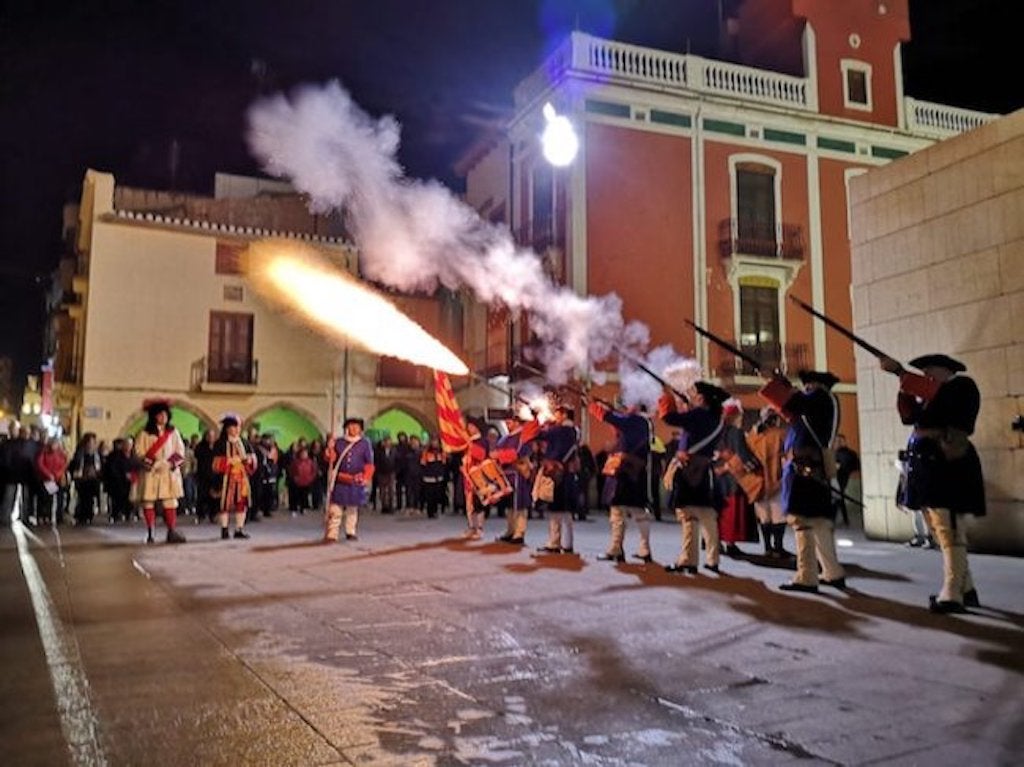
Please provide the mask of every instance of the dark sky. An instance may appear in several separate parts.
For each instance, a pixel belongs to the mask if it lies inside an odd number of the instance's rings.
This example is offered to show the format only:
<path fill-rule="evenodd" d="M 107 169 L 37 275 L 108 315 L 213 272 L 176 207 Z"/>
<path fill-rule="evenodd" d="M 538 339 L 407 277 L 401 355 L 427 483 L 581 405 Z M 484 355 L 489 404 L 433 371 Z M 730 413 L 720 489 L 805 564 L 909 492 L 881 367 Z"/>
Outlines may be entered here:
<path fill-rule="evenodd" d="M 13 355 L 20 375 L 39 365 L 42 345 L 41 279 L 60 258 L 61 204 L 78 199 L 83 172 L 90 167 L 113 172 L 119 183 L 210 193 L 214 171 L 255 172 L 244 144 L 244 110 L 255 97 L 303 82 L 339 78 L 367 111 L 396 114 L 403 126 L 402 160 L 411 175 L 453 181 L 451 164 L 483 124 L 498 118 L 511 106 L 511 90 L 571 28 L 650 46 L 714 56 L 718 0 L 144 0 L 50 1 L 0 3 L 0 356 Z M 1022 105 L 1017 23 L 1010 12 L 1015 0 L 911 0 L 913 40 L 905 49 L 906 93 L 927 100 L 1004 113 Z M 179 161 L 172 172 L 171 145 L 177 145 Z"/>

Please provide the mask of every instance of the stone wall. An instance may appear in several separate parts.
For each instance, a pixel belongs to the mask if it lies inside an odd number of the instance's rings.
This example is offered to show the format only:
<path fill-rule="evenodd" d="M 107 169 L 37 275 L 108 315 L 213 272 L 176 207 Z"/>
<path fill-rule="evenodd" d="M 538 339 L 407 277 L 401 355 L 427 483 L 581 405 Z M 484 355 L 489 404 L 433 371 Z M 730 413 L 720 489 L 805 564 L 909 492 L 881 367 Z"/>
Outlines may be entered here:
<path fill-rule="evenodd" d="M 1024 109 L 971 132 L 943 142 L 854 179 L 851 184 L 852 290 L 855 332 L 903 362 L 924 353 L 943 352 L 963 361 L 982 392 L 982 405 L 973 441 L 979 451 L 986 479 L 988 515 L 972 525 L 972 549 L 1024 553 L 1024 433 L 1010 429 L 1014 418 L 1024 411 Z M 899 473 L 894 461 L 908 434 L 895 411 L 897 379 L 880 371 L 874 357 L 857 350 L 857 370 L 865 503 L 865 531 L 873 537 L 899 541 L 911 537 L 910 517 L 896 508 L 893 495 Z"/>

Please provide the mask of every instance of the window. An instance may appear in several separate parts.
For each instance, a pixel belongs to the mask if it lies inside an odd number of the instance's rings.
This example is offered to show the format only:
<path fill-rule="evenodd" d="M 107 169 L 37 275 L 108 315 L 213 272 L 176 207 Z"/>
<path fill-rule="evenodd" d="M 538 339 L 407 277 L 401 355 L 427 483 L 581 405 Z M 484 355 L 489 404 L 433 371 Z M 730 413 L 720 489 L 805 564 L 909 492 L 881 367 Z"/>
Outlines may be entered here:
<path fill-rule="evenodd" d="M 531 236 L 535 248 L 542 249 L 550 244 L 554 239 L 554 187 L 553 170 L 548 163 L 540 163 L 533 169 L 531 211 L 532 229 Z"/>
<path fill-rule="evenodd" d="M 423 366 L 410 363 L 391 357 L 382 356 L 379 360 L 378 367 L 378 386 L 383 387 L 412 388 L 421 388 L 425 386 L 426 379 Z"/>
<path fill-rule="evenodd" d="M 218 241 L 216 245 L 215 274 L 233 275 L 244 274 L 242 256 L 245 250 L 245 246 L 238 244 Z"/>
<path fill-rule="evenodd" d="M 769 166 L 746 162 L 736 165 L 735 173 L 736 205 L 736 253 L 774 258 L 777 254 L 776 179 L 775 169 Z"/>
<path fill-rule="evenodd" d="M 253 357 L 253 336 L 254 318 L 251 313 L 210 312 L 209 348 L 207 360 L 207 381 L 212 383 L 255 384 L 255 369 Z"/>
<path fill-rule="evenodd" d="M 871 76 L 871 66 L 865 62 L 849 59 L 842 59 L 841 66 L 843 77 L 844 99 L 845 108 L 867 111 L 872 111 Z"/>
<path fill-rule="evenodd" d="M 740 284 L 740 349 L 761 362 L 762 369 L 769 370 L 779 368 L 781 364 L 781 355 L 779 305 L 779 294 L 778 287 L 759 284 Z M 744 373 L 753 373 L 744 363 Z"/>

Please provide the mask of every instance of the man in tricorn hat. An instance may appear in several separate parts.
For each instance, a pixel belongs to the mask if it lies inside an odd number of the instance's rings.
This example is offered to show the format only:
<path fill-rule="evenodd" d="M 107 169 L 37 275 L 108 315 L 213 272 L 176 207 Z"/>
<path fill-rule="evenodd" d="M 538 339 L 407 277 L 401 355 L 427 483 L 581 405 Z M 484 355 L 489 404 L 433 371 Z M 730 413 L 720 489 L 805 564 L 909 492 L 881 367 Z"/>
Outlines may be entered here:
<path fill-rule="evenodd" d="M 722 499 L 714 479 L 713 464 L 714 454 L 725 428 L 722 406 L 729 397 L 728 391 L 708 382 L 696 381 L 686 401 L 678 402 L 674 394 L 667 392 L 658 401 L 658 412 L 665 424 L 681 428 L 677 452 L 666 471 L 666 481 L 671 487 L 671 503 L 681 527 L 682 546 L 675 564 L 664 567 L 667 572 L 696 574 L 698 567 L 698 528 L 705 542 L 705 569 L 719 573 L 720 550 L 718 514 L 722 507 Z"/>
<path fill-rule="evenodd" d="M 651 441 L 651 425 L 635 405 L 616 410 L 601 401 L 592 401 L 588 407 L 589 412 L 596 419 L 604 422 L 615 428 L 616 438 L 615 446 L 603 468 L 605 475 L 603 500 L 609 503 L 610 540 L 607 551 L 597 559 L 620 563 L 625 562 L 624 537 L 628 518 L 634 520 L 640 533 L 640 543 L 634 556 L 647 564 L 652 561 L 650 545 L 650 525 L 652 518 L 648 488 L 649 484 L 647 472 Z"/>
<path fill-rule="evenodd" d="M 505 420 L 507 434 L 499 439 L 491 454 L 501 465 L 505 475 L 513 491 L 510 497 L 510 507 L 507 513 L 506 532 L 496 540 L 519 546 L 525 545 L 529 509 L 532 504 L 531 494 L 534 469 L 529 456 L 533 449 L 532 441 L 539 432 L 540 426 L 536 418 L 528 419 L 513 410 Z"/>
<path fill-rule="evenodd" d="M 541 461 L 534 480 L 533 497 L 537 509 L 547 515 L 549 524 L 548 541 L 544 546 L 538 548 L 538 552 L 570 554 L 574 553 L 573 517 L 576 505 L 574 489 L 575 483 L 568 466 L 578 455 L 579 433 L 574 423 L 574 410 L 565 404 L 554 407 L 554 420 L 546 424 L 540 431 L 538 438 L 544 445 Z"/>
<path fill-rule="evenodd" d="M 368 490 L 374 471 L 373 446 L 363 434 L 364 422 L 359 418 L 351 417 L 344 420 L 343 435 L 329 444 L 326 456 L 331 467 L 329 502 L 325 520 L 325 542 L 334 542 L 339 539 L 341 526 L 343 521 L 346 540 L 356 540 L 359 509 L 366 503 Z"/>
<path fill-rule="evenodd" d="M 154 543 L 155 507 L 160 504 L 167 530 L 167 543 L 184 543 L 186 539 L 177 529 L 177 513 L 178 499 L 185 495 L 180 468 L 185 459 L 185 446 L 179 433 L 171 424 L 171 411 L 169 402 L 165 400 L 148 400 L 142 404 L 148 415 L 147 423 L 135 442 L 134 451 L 142 466 L 140 498 L 147 529 L 147 543 Z"/>
<path fill-rule="evenodd" d="M 899 376 L 900 384 L 897 406 L 902 422 L 914 426 L 904 457 L 905 476 L 898 502 L 905 508 L 922 511 L 940 546 L 943 556 L 943 585 L 939 594 L 930 598 L 930 610 L 939 613 L 965 613 L 965 606 L 977 606 L 979 601 L 969 568 L 967 554 L 967 514 L 985 515 L 985 498 L 980 459 L 968 436 L 973 434 L 980 405 L 980 393 L 972 378 L 960 374 L 967 370 L 964 364 L 944 354 L 928 354 L 909 361 L 921 374 L 906 371 L 894 358 L 880 357 L 881 369 Z"/>
<path fill-rule="evenodd" d="M 788 524 L 795 530 L 797 571 L 793 581 L 780 586 L 781 590 L 817 593 L 819 581 L 819 564 L 822 569 L 820 583 L 842 589 L 846 587 L 844 571 L 837 558 L 834 533 L 835 506 L 833 502 L 835 469 L 831 448 L 838 431 L 840 415 L 838 402 L 831 389 L 839 380 L 832 372 L 803 370 L 798 375 L 804 386 L 804 391 L 796 391 L 787 378 L 777 374 L 761 390 L 760 394 L 790 422 L 783 446 L 782 505 Z"/>
<path fill-rule="evenodd" d="M 221 475 L 220 480 L 213 483 L 220 502 L 218 517 L 222 539 L 229 539 L 229 519 L 232 514 L 235 522 L 234 539 L 246 539 L 250 537 L 244 530 L 246 516 L 252 501 L 252 491 L 249 478 L 257 469 L 257 460 L 252 446 L 241 437 L 240 417 L 234 414 L 228 414 L 221 419 L 222 431 L 214 446 L 212 468 L 215 474 Z"/>

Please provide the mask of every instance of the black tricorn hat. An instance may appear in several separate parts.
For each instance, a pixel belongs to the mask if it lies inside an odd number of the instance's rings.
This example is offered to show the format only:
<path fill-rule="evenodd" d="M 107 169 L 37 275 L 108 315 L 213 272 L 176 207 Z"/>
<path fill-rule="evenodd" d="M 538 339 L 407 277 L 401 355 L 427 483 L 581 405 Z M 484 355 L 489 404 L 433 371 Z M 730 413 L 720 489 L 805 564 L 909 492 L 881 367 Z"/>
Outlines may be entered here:
<path fill-rule="evenodd" d="M 225 427 L 233 425 L 241 425 L 240 417 L 233 413 L 229 413 L 224 415 L 221 419 L 220 424 Z"/>
<path fill-rule="evenodd" d="M 143 402 L 143 408 L 150 417 L 155 417 L 156 414 L 160 412 L 166 412 L 170 417 L 171 413 L 170 401 L 166 399 L 158 398 L 148 399 Z"/>
<path fill-rule="evenodd" d="M 730 396 L 729 392 L 718 386 L 705 381 L 697 381 L 694 385 L 695 389 L 704 399 L 708 404 L 719 406 L 727 400 Z"/>
<path fill-rule="evenodd" d="M 343 428 L 347 428 L 351 424 L 358 424 L 361 429 L 365 429 L 364 421 L 362 418 L 354 417 L 349 417 L 344 420 L 343 424 Z"/>
<path fill-rule="evenodd" d="M 803 384 L 814 383 L 818 383 L 830 389 L 839 381 L 839 377 L 828 371 L 800 370 L 798 376 Z"/>
<path fill-rule="evenodd" d="M 944 354 L 928 354 L 912 359 L 908 364 L 920 370 L 923 370 L 929 367 L 939 367 L 944 368 L 953 372 L 964 372 L 968 368 L 962 363 Z"/>

